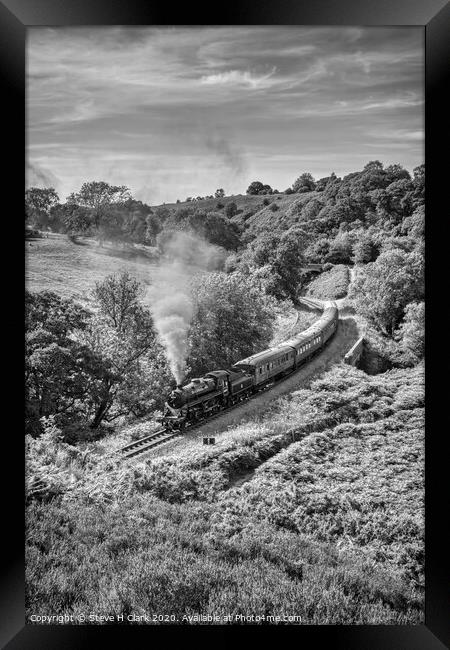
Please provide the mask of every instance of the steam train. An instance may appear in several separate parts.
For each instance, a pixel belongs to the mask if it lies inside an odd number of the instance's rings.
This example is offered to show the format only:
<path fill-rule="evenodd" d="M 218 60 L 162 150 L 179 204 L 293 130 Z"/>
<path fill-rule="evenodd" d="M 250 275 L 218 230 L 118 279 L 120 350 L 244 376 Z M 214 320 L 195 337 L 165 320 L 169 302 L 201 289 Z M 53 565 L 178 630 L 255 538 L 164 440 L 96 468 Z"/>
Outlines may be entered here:
<path fill-rule="evenodd" d="M 278 380 L 297 369 L 324 347 L 337 328 L 338 318 L 338 310 L 335 302 L 327 302 L 320 318 L 304 331 L 277 346 L 268 349 L 236 362 L 231 368 L 211 371 L 201 378 L 195 378 L 185 385 L 179 385 L 169 395 L 160 421 L 169 430 L 183 430 L 185 426 L 202 420 L 272 385 Z"/>

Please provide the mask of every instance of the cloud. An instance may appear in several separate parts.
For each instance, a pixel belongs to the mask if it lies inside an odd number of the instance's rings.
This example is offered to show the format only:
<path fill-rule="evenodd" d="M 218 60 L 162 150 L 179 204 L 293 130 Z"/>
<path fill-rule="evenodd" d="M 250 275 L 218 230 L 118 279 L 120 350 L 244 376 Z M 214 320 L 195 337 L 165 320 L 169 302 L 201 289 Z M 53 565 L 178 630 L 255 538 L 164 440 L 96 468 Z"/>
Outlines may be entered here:
<path fill-rule="evenodd" d="M 231 85 L 246 86 L 252 88 L 264 87 L 276 71 L 275 65 L 270 72 L 264 75 L 259 75 L 253 74 L 249 71 L 233 70 L 202 76 L 200 82 L 207 85 Z"/>
<path fill-rule="evenodd" d="M 386 157 L 412 167 L 420 163 L 423 102 L 423 37 L 421 28 L 262 26 L 220 27 L 123 27 L 29 28 L 27 43 L 27 149 L 29 162 L 56 175 L 66 194 L 79 189 L 81 182 L 102 178 L 141 191 L 154 200 L 169 201 L 191 195 L 211 194 L 219 186 L 230 192 L 244 191 L 249 181 L 259 178 L 273 186 L 287 187 L 311 160 L 311 173 L 332 161 L 336 168 L 354 170 L 354 161 L 367 154 L 368 148 L 382 142 Z M 403 131 L 408 134 L 403 139 L 383 137 L 383 133 Z M 412 146 L 408 149 L 400 145 L 407 141 Z"/>

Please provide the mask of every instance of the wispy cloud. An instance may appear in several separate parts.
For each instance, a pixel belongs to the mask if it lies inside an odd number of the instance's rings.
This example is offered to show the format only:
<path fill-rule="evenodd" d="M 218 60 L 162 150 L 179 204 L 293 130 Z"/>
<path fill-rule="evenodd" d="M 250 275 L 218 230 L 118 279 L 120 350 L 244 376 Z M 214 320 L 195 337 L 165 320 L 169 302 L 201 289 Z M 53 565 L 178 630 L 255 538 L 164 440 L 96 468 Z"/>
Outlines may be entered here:
<path fill-rule="evenodd" d="M 143 190 L 155 200 L 182 198 L 184 192 L 197 195 L 213 193 L 216 184 L 231 192 L 245 191 L 249 181 L 264 176 L 263 181 L 279 187 L 288 186 L 302 170 L 320 174 L 329 162 L 349 172 L 362 155 L 374 155 L 370 148 L 381 143 L 380 157 L 387 162 L 399 162 L 411 168 L 422 161 L 423 65 L 423 36 L 420 28 L 260 27 L 185 27 L 29 28 L 28 33 L 27 72 L 28 160 L 54 173 L 67 195 L 85 180 L 111 175 L 111 181 L 127 184 L 135 191 Z M 405 138 L 384 138 L 383 133 L 398 133 L 404 130 Z"/>
<path fill-rule="evenodd" d="M 266 74 L 259 75 L 247 70 L 243 71 L 239 70 L 233 70 L 202 76 L 200 80 L 202 84 L 213 85 L 235 85 L 253 88 L 257 88 L 266 87 L 269 80 L 276 73 L 276 67 L 274 66 L 270 72 Z"/>

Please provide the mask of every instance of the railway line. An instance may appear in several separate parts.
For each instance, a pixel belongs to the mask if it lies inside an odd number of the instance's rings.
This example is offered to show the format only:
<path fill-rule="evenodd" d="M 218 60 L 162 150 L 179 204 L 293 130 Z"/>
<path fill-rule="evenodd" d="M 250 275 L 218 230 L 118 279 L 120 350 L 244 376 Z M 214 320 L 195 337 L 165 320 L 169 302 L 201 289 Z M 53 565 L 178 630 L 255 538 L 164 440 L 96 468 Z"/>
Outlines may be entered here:
<path fill-rule="evenodd" d="M 274 380 L 260 388 L 257 392 L 251 395 L 245 395 L 234 404 L 218 411 L 207 417 L 198 420 L 192 423 L 186 423 L 183 432 L 177 430 L 168 431 L 162 428 L 150 434 L 132 442 L 119 449 L 117 453 L 121 455 L 123 459 L 127 459 L 134 458 L 147 452 L 156 447 L 177 437 L 181 437 L 185 434 L 197 430 L 205 424 L 223 416 L 233 410 L 239 408 L 244 402 L 248 402 L 269 390 L 276 384 L 281 384 L 296 373 L 303 368 L 305 364 L 313 357 L 320 353 L 322 349 L 318 349 L 305 361 L 276 381 Z M 302 297 L 300 301 L 312 308 L 319 309 L 324 309 L 324 302 L 322 301 Z"/>
<path fill-rule="evenodd" d="M 197 421 L 191 424 L 187 423 L 184 428 L 183 432 L 177 431 L 172 431 L 168 432 L 162 428 L 155 432 L 126 445 L 117 451 L 126 459 L 140 455 L 161 444 L 177 437 L 181 437 L 185 434 L 197 430 L 206 423 L 208 423 L 222 416 L 239 407 L 242 403 L 247 402 L 262 392 L 270 389 L 274 385 L 272 383 L 254 395 L 240 399 L 237 403 L 219 411 L 208 417 Z M 290 373 L 275 383 L 279 384 L 294 373 Z"/>

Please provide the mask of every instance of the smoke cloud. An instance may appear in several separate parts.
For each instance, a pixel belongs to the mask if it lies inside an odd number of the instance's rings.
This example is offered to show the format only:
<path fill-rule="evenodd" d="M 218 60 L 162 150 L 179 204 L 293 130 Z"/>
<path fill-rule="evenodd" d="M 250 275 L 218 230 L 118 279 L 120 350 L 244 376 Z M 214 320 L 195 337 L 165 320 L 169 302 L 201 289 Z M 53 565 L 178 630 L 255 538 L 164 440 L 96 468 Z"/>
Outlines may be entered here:
<path fill-rule="evenodd" d="M 53 187 L 58 193 L 61 184 L 59 179 L 50 171 L 36 164 L 29 162 L 26 167 L 26 187 L 33 187 L 48 188 Z"/>
<path fill-rule="evenodd" d="M 241 176 L 246 170 L 246 161 L 242 152 L 241 148 L 231 141 L 231 139 L 218 134 L 208 136 L 206 140 L 206 145 L 222 162 L 224 166 L 231 170 L 232 174 L 235 176 Z"/>
<path fill-rule="evenodd" d="M 182 382 L 186 373 L 186 361 L 188 354 L 188 335 L 194 309 L 190 286 L 192 278 L 198 273 L 216 270 L 222 267 L 226 254 L 224 250 L 207 242 L 188 232 L 165 232 L 158 242 L 163 254 L 162 261 L 152 276 L 152 284 L 147 291 L 147 300 L 160 340 L 164 347 L 172 373 L 178 384 Z"/>

